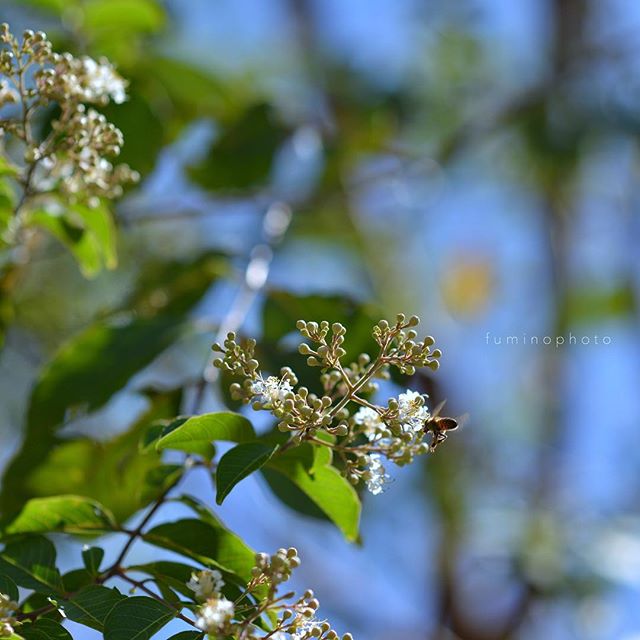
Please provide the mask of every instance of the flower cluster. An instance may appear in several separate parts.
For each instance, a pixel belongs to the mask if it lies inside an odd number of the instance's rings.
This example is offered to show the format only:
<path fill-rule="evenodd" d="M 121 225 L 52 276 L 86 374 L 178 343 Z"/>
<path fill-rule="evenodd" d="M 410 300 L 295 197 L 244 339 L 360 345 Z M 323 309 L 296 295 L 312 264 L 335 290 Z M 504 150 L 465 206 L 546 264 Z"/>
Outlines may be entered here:
<path fill-rule="evenodd" d="M 338 640 L 339 636 L 327 621 L 320 621 L 315 617 L 320 604 L 310 589 L 298 598 L 294 598 L 293 592 L 278 598 L 278 588 L 291 577 L 292 571 L 301 564 L 296 548 L 280 549 L 273 555 L 257 553 L 251 579 L 242 593 L 234 602 L 221 595 L 225 584 L 220 571 L 206 569 L 193 574 L 187 585 L 194 593 L 198 602 L 196 626 L 211 638 L 232 637 L 244 640 L 258 640 L 262 638 L 270 638 L 274 640 L 310 640 L 316 638 L 324 640 Z M 353 640 L 350 633 L 342 635 L 342 640 Z M 266 621 L 271 630 L 265 630 Z"/>
<path fill-rule="evenodd" d="M 235 611 L 234 603 L 223 596 L 221 592 L 225 584 L 221 573 L 216 570 L 206 569 L 192 574 L 191 578 L 187 584 L 188 588 L 193 591 L 196 601 L 204 603 L 197 609 L 198 617 L 195 626 L 213 637 L 218 635 L 232 633 L 232 621 Z"/>
<path fill-rule="evenodd" d="M 53 132 L 60 136 L 56 151 L 42 158 L 34 180 L 40 190 L 49 192 L 58 191 L 69 201 L 87 199 L 89 204 L 97 203 L 101 197 L 113 199 L 122 195 L 123 189 L 122 185 L 137 179 L 137 175 L 124 164 L 115 166 L 106 158 L 119 154 L 124 141 L 121 131 L 106 120 L 105 116 L 80 104 L 66 122 L 57 120 L 52 123 Z"/>
<path fill-rule="evenodd" d="M 106 106 L 111 99 L 117 104 L 123 103 L 126 98 L 126 83 L 117 73 L 112 65 L 103 57 L 98 62 L 87 56 L 76 58 L 67 52 L 63 54 L 50 54 L 45 61 L 51 62 L 56 66 L 41 70 L 37 77 L 37 84 L 40 95 L 45 98 L 53 101 L 62 102 L 69 100 L 74 100 L 80 103 L 92 103 Z"/>
<path fill-rule="evenodd" d="M 13 636 L 16 622 L 14 615 L 18 605 L 12 601 L 10 597 L 5 594 L 0 593 L 0 638 Z"/>
<path fill-rule="evenodd" d="M 77 58 L 67 53 L 54 53 L 51 43 L 43 32 L 25 31 L 21 39 L 15 38 L 6 23 L 0 26 L 0 108 L 11 105 L 0 114 L 0 138 L 5 137 L 6 161 L 13 164 L 20 150 L 24 165 L 14 167 L 25 196 L 21 201 L 37 199 L 46 209 L 56 195 L 66 202 L 98 206 L 100 198 L 114 198 L 122 195 L 123 185 L 139 180 L 139 175 L 125 164 L 113 165 L 112 158 L 119 156 L 123 142 L 122 133 L 101 114 L 88 104 L 103 106 L 110 102 L 121 103 L 126 99 L 126 83 L 106 59 L 97 61 L 87 56 Z M 34 119 L 39 110 L 52 104 L 57 104 L 58 114 L 45 137 L 39 138 L 35 135 Z"/>
<path fill-rule="evenodd" d="M 203 605 L 199 611 L 199 616 L 196 622 L 196 627 L 213 637 L 217 637 L 222 634 L 226 635 L 233 632 L 232 620 L 233 620 L 235 609 L 233 602 L 223 597 L 211 596 Z"/>
<path fill-rule="evenodd" d="M 287 395 L 293 391 L 292 382 L 295 381 L 295 377 L 285 373 L 282 379 L 275 376 L 269 376 L 266 380 L 259 374 L 257 379 L 251 383 L 250 390 L 257 403 L 262 407 L 273 407 L 282 403 Z"/>
<path fill-rule="evenodd" d="M 340 323 L 298 321 L 297 327 L 305 340 L 299 347 L 299 352 L 307 357 L 307 365 L 321 368 L 320 383 L 323 391 L 321 395 L 312 393 L 304 386 L 296 388 L 299 380 L 291 369 L 283 368 L 278 376 L 265 377 L 255 356 L 256 343 L 253 339 L 238 344 L 235 334 L 230 333 L 223 345 L 215 344 L 212 348 L 223 355 L 214 360 L 214 365 L 244 381 L 230 385 L 232 397 L 252 404 L 254 409 L 270 411 L 278 420 L 278 429 L 291 435 L 289 447 L 308 441 L 330 446 L 341 460 L 344 474 L 354 485 L 362 481 L 373 494 L 380 494 L 390 479 L 384 465 L 385 459 L 401 466 L 412 462 L 415 457 L 433 450 L 442 437 L 435 431 L 433 417 L 426 404 L 426 396 L 410 389 L 388 400 L 386 406 L 373 403 L 370 398 L 378 389 L 378 379 L 389 379 L 391 366 L 397 368 L 402 374 L 413 375 L 418 367 L 437 369 L 441 351 L 433 348 L 434 340 L 430 335 L 419 341 L 415 329 L 420 319 L 399 314 L 394 324 L 383 320 L 373 327 L 372 336 L 380 349 L 375 359 L 364 353 L 348 365 L 341 362 L 347 353 L 344 347 L 346 328 Z"/>
<path fill-rule="evenodd" d="M 220 593 L 224 585 L 224 581 L 220 572 L 216 570 L 207 570 L 192 573 L 191 578 L 187 584 L 188 588 L 194 592 L 196 599 L 203 601 L 212 596 Z"/>

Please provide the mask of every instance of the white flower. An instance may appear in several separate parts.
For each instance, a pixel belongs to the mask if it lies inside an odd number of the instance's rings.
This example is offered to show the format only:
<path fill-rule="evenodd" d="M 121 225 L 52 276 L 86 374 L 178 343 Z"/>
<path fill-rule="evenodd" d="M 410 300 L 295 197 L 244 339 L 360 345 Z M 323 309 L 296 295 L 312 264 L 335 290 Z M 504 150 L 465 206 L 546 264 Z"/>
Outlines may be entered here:
<path fill-rule="evenodd" d="M 4 593 L 0 593 L 0 616 L 6 616 L 13 612 L 15 608 L 15 603 L 13 603 L 10 597 Z"/>
<path fill-rule="evenodd" d="M 252 383 L 250 389 L 253 395 L 259 397 L 260 401 L 266 404 L 273 404 L 283 402 L 287 394 L 293 391 L 291 384 L 288 380 L 282 380 L 275 376 L 269 376 L 266 380 L 261 376 Z"/>
<path fill-rule="evenodd" d="M 430 417 L 430 413 L 424 403 L 424 396 L 415 391 L 408 390 L 398 396 L 398 418 L 404 432 L 418 433 L 423 427 L 426 420 Z"/>
<path fill-rule="evenodd" d="M 18 605 L 14 602 L 11 599 L 7 594 L 0 593 L 0 637 L 11 637 L 14 632 L 13 625 L 15 622 L 13 615 Z"/>
<path fill-rule="evenodd" d="M 99 102 L 105 98 L 111 98 L 116 104 L 120 104 L 124 102 L 126 98 L 125 90 L 126 86 L 125 82 L 115 71 L 112 65 L 105 60 L 98 62 L 87 56 L 81 58 L 85 79 L 83 90 L 84 94 L 84 100 L 91 102 L 95 101 Z"/>
<path fill-rule="evenodd" d="M 57 57 L 55 69 L 45 69 L 38 77 L 39 90 L 43 95 L 47 95 L 59 100 L 74 98 L 80 102 L 101 104 L 106 105 L 110 99 L 119 104 L 126 100 L 126 82 L 115 70 L 113 66 L 104 58 L 97 61 L 87 56 L 76 58 L 67 53 Z"/>
<path fill-rule="evenodd" d="M 216 570 L 205 569 L 201 571 L 192 573 L 191 578 L 187 583 L 187 587 L 194 592 L 196 599 L 205 600 L 214 595 L 218 595 L 224 585 L 224 581 L 220 572 Z"/>
<path fill-rule="evenodd" d="M 379 495 L 384 491 L 385 485 L 389 483 L 391 478 L 386 472 L 381 460 L 381 456 L 378 454 L 370 454 L 367 458 L 368 469 L 367 470 L 367 475 L 365 476 L 367 489 L 374 495 Z"/>
<path fill-rule="evenodd" d="M 297 626 L 296 631 L 292 633 L 292 640 L 305 640 L 311 637 L 311 632 L 314 628 L 318 627 L 323 623 L 314 618 L 303 618 L 301 623 Z"/>
<path fill-rule="evenodd" d="M 370 407 L 362 407 L 354 414 L 353 418 L 355 423 L 363 427 L 362 431 L 370 441 L 376 440 L 380 438 L 381 432 L 385 425 L 381 419 L 379 413 Z"/>
<path fill-rule="evenodd" d="M 199 616 L 195 622 L 196 627 L 209 634 L 216 633 L 224 629 L 227 624 L 232 621 L 235 611 L 233 602 L 225 598 L 211 598 L 199 609 Z"/>

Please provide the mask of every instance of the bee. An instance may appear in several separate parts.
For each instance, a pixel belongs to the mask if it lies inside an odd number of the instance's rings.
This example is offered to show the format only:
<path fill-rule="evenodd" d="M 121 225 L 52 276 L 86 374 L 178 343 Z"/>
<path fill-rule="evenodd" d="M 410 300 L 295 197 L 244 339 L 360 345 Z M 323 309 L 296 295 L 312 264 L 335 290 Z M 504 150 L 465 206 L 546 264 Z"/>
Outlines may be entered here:
<path fill-rule="evenodd" d="M 423 429 L 425 434 L 430 433 L 432 437 L 432 441 L 430 447 L 432 452 L 435 451 L 436 447 L 447 439 L 449 431 L 456 430 L 467 416 L 463 416 L 462 418 L 442 417 L 439 415 L 447 400 L 440 403 L 435 409 L 432 415 L 424 422 Z"/>

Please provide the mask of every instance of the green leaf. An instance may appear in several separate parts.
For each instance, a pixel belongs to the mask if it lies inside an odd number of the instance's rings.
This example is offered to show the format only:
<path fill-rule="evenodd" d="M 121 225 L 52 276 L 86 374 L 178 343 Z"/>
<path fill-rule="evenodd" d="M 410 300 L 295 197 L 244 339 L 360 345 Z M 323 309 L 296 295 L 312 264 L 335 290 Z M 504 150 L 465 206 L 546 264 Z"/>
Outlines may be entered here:
<path fill-rule="evenodd" d="M 287 506 L 297 512 L 305 516 L 326 521 L 331 522 L 325 513 L 295 484 L 284 475 L 266 467 L 261 468 L 261 474 L 265 479 L 270 489 L 279 500 Z"/>
<path fill-rule="evenodd" d="M 184 494 L 172 499 L 181 503 L 188 507 L 203 521 L 216 528 L 219 526 L 220 522 L 209 506 L 197 498 L 187 494 Z"/>
<path fill-rule="evenodd" d="M 373 353 L 377 347 L 372 335 L 372 328 L 378 319 L 372 308 L 346 296 L 336 295 L 313 295 L 301 296 L 282 291 L 270 291 L 263 309 L 264 339 L 267 343 L 276 344 L 285 336 L 294 332 L 297 320 L 340 322 L 349 328 L 344 346 L 347 352 L 346 360 L 353 360 L 362 352 Z"/>
<path fill-rule="evenodd" d="M 132 376 L 148 364 L 177 337 L 177 324 L 175 319 L 158 317 L 149 320 L 139 319 L 121 319 L 116 322 L 96 324 L 75 338 L 60 351 L 43 372 L 31 397 L 28 416 L 28 427 L 33 428 L 37 425 L 62 425 L 68 411 L 78 407 L 88 412 L 102 407 L 114 393 L 123 388 Z M 99 372 L 109 371 L 109 376 L 100 376 Z"/>
<path fill-rule="evenodd" d="M 33 211 L 29 217 L 29 224 L 39 226 L 47 230 L 72 252 L 85 276 L 91 278 L 98 274 L 103 268 L 114 269 L 117 265 L 116 242 L 116 233 L 112 215 L 108 208 L 103 204 L 93 208 L 77 204 L 70 206 L 66 206 L 64 213 L 59 215 L 42 210 Z"/>
<path fill-rule="evenodd" d="M 72 533 L 86 533 L 92 531 L 101 531 L 114 529 L 116 525 L 113 515 L 98 503 L 85 497 L 71 495 L 42 498 L 35 498 L 29 501 L 17 517 L 6 529 L 6 534 L 37 533 L 61 532 Z"/>
<path fill-rule="evenodd" d="M 180 417 L 170 420 L 160 420 L 150 425 L 144 433 L 139 443 L 139 449 L 142 453 L 155 452 L 158 441 L 164 436 L 168 434 L 180 426 L 189 419 L 187 417 Z M 215 448 L 213 444 L 210 444 L 209 447 L 203 449 L 203 456 L 208 460 L 212 460 L 215 455 Z"/>
<path fill-rule="evenodd" d="M 6 157 L 2 156 L 0 159 L 0 177 L 7 177 L 17 178 L 20 174 L 20 170 L 9 161 Z"/>
<path fill-rule="evenodd" d="M 161 450 L 157 448 L 157 446 L 160 439 L 169 434 L 185 423 L 190 417 L 185 416 L 175 418 L 169 421 L 165 421 L 165 425 L 152 441 L 152 434 L 147 435 L 147 441 L 145 445 L 146 449 Z M 212 460 L 215 455 L 215 447 L 212 442 L 208 443 L 203 442 L 199 447 L 197 451 L 192 451 L 192 453 L 197 453 L 207 460 Z"/>
<path fill-rule="evenodd" d="M 160 524 L 142 536 L 145 541 L 156 546 L 174 551 L 186 557 L 206 565 L 213 565 L 223 570 L 236 575 L 242 580 L 250 580 L 255 554 L 238 536 L 227 529 L 211 513 L 209 520 L 186 519 L 175 522 Z"/>
<path fill-rule="evenodd" d="M 137 596 L 124 599 L 115 605 L 106 617 L 104 624 L 104 640 L 149 640 L 154 634 L 168 623 L 176 615 L 174 611 L 155 599 L 143 596 Z"/>
<path fill-rule="evenodd" d="M 19 597 L 19 593 L 18 588 L 14 581 L 6 575 L 0 575 L 0 593 L 8 596 L 13 602 L 18 602 Z"/>
<path fill-rule="evenodd" d="M 116 604 L 126 598 L 115 589 L 108 588 L 101 585 L 91 585 L 81 590 L 77 593 L 71 599 L 64 601 L 64 611 L 68 618 L 73 621 L 93 628 L 102 632 L 107 617 Z"/>
<path fill-rule="evenodd" d="M 3 513 L 14 512 L 30 494 L 26 491 L 24 469 L 33 470 L 51 454 L 57 441 L 55 431 L 63 425 L 68 414 L 74 410 L 91 411 L 100 408 L 138 372 L 169 346 L 178 335 L 183 318 L 170 315 L 162 315 L 147 319 L 139 318 L 123 322 L 101 322 L 89 328 L 63 347 L 42 373 L 32 393 L 28 412 L 26 437 L 21 451 L 8 466 L 3 480 L 0 506 Z"/>
<path fill-rule="evenodd" d="M 21 611 L 24 613 L 34 613 L 34 612 L 47 609 L 47 612 L 42 614 L 42 616 L 60 623 L 63 619 L 58 609 L 50 609 L 52 596 L 50 592 L 44 592 L 33 592 L 24 599 L 21 604 Z M 57 594 L 53 594 L 56 601 L 58 598 Z"/>
<path fill-rule="evenodd" d="M 99 547 L 85 547 L 82 551 L 83 562 L 86 569 L 91 575 L 98 575 L 102 561 L 104 557 L 104 550 Z"/>
<path fill-rule="evenodd" d="M 46 10 L 61 15 L 65 9 L 68 9 L 70 4 L 75 4 L 77 0 L 56 0 L 23 0 L 23 4 L 32 6 L 40 10 Z"/>
<path fill-rule="evenodd" d="M 277 447 L 270 446 L 260 442 L 251 442 L 237 445 L 222 456 L 218 464 L 216 472 L 216 504 L 221 504 L 236 484 L 261 467 L 270 459 Z"/>
<path fill-rule="evenodd" d="M 202 569 L 194 565 L 170 561 L 159 561 L 141 565 L 131 566 L 128 570 L 133 573 L 141 573 L 153 577 L 158 588 L 169 589 L 183 596 L 190 601 L 194 601 L 194 592 L 186 586 L 193 573 Z M 234 574 L 223 571 L 225 582 L 222 592 L 228 599 L 235 600 L 243 594 L 246 582 L 240 579 Z M 251 602 L 255 602 L 256 596 L 262 597 L 261 588 L 257 588 L 255 594 L 244 595 Z"/>
<path fill-rule="evenodd" d="M 127 431 L 107 442 L 99 442 L 83 439 L 60 444 L 52 450 L 47 461 L 35 470 L 27 480 L 25 489 L 38 495 L 54 495 L 68 493 L 80 494 L 93 498 L 110 509 L 119 522 L 123 522 L 136 511 L 157 497 L 168 477 L 160 471 L 164 467 L 156 450 L 140 453 L 137 447 L 140 437 L 148 423 L 163 415 L 175 413 L 180 400 L 180 393 L 157 394 L 151 400 L 151 408 Z"/>
<path fill-rule="evenodd" d="M 208 251 L 187 262 L 174 260 L 152 260 L 145 264 L 134 291 L 122 307 L 144 317 L 163 315 L 183 316 L 195 305 L 216 278 L 228 272 L 228 262 L 218 253 Z"/>
<path fill-rule="evenodd" d="M 155 445 L 157 441 L 162 436 L 167 424 L 167 420 L 161 420 L 148 426 L 144 431 L 139 442 L 139 449 L 141 453 L 146 453 L 155 450 Z"/>
<path fill-rule="evenodd" d="M 182 464 L 162 464 L 151 469 L 147 474 L 145 478 L 145 486 L 142 495 L 145 503 L 152 502 L 155 496 L 159 495 L 172 486 L 177 484 L 185 471 L 185 466 Z"/>
<path fill-rule="evenodd" d="M 191 170 L 191 177 L 203 187 L 214 190 L 235 190 L 261 186 L 268 180 L 274 155 L 290 131 L 278 121 L 273 110 L 269 105 L 262 103 L 250 107 L 228 126 L 211 147 L 207 156 L 201 164 Z"/>
<path fill-rule="evenodd" d="M 17 585 L 47 594 L 62 591 L 62 582 L 60 574 L 55 566 L 56 552 L 54 545 L 48 540 L 41 536 L 27 536 L 19 540 L 8 543 L 0 555 L 0 575 L 5 575 L 14 581 Z"/>
<path fill-rule="evenodd" d="M 219 440 L 241 443 L 246 442 L 255 438 L 255 432 L 249 420 L 238 414 L 227 412 L 220 412 L 201 415 L 190 418 L 158 440 L 156 446 L 158 450 L 170 449 L 183 451 L 190 453 L 207 456 L 212 442 Z"/>
<path fill-rule="evenodd" d="M 163 93 L 166 93 L 186 121 L 192 120 L 199 116 L 220 116 L 226 108 L 237 110 L 237 106 L 230 103 L 230 86 L 214 76 L 209 68 L 202 68 L 181 60 L 162 56 L 149 59 L 149 66 L 145 70 L 146 74 L 162 85 Z"/>
<path fill-rule="evenodd" d="M 143 175 L 150 173 L 154 168 L 159 152 L 164 147 L 166 140 L 163 119 L 155 108 L 139 90 L 140 82 L 146 80 L 127 77 L 131 84 L 127 93 L 129 98 L 122 104 L 111 103 L 102 110 L 106 118 L 121 130 L 126 142 L 117 161 L 128 164 Z M 110 4 L 118 4 L 117 0 L 106 0 Z"/>
<path fill-rule="evenodd" d="M 361 507 L 357 492 L 332 464 L 332 452 L 329 447 L 315 446 L 307 443 L 273 457 L 268 463 L 269 468 L 285 476 L 307 495 L 343 533 L 348 540 L 353 541 L 357 540 Z"/>
<path fill-rule="evenodd" d="M 184 596 L 192 599 L 194 594 L 186 585 L 193 573 L 199 570 L 196 566 L 170 561 L 158 561 L 150 563 L 130 567 L 129 571 L 143 573 L 151 576 L 157 581 L 162 582 Z"/>
<path fill-rule="evenodd" d="M 0 230 L 4 230 L 13 216 L 14 209 L 16 204 L 15 199 L 15 193 L 8 180 L 2 176 L 2 166 L 0 163 Z"/>
<path fill-rule="evenodd" d="M 204 636 L 203 632 L 193 631 L 183 631 L 170 637 L 168 640 L 197 640 L 203 638 Z"/>
<path fill-rule="evenodd" d="M 146 366 L 179 336 L 189 311 L 224 269 L 220 255 L 207 253 L 185 264 L 175 262 L 156 264 L 139 279 L 138 286 L 124 305 L 132 312 L 115 320 L 98 322 L 67 343 L 42 372 L 31 395 L 26 432 L 22 448 L 7 467 L 1 484 L 0 509 L 5 518 L 15 514 L 29 497 L 70 493 L 92 496 L 110 508 L 119 520 L 140 507 L 141 476 L 154 464 L 154 457 L 136 456 L 126 436 L 106 445 L 78 441 L 61 443 L 55 433 L 74 410 L 92 411 L 100 408 L 140 370 Z M 102 475 L 102 481 L 87 489 L 87 480 Z M 153 417 L 176 415 L 176 407 Z M 115 478 L 123 491 L 113 492 Z M 45 471 L 39 468 L 49 460 Z M 3 300 L 0 295 L 0 317 Z M 158 393 L 151 397 L 155 404 Z M 59 462 L 51 460 L 58 455 Z"/>
<path fill-rule="evenodd" d="M 20 633 L 25 640 L 73 640 L 69 632 L 59 623 L 53 620 L 45 618 L 39 618 L 36 622 L 20 627 Z"/>
<path fill-rule="evenodd" d="M 159 30 L 164 25 L 165 17 L 163 9 L 155 0 L 87 0 L 82 6 L 84 17 L 84 28 L 92 32 L 96 31 L 113 30 L 120 35 L 123 31 L 144 32 L 153 32 Z"/>
<path fill-rule="evenodd" d="M 67 593 L 78 591 L 83 588 L 94 582 L 94 578 L 85 568 L 77 568 L 65 573 L 62 577 L 64 592 Z"/>
<path fill-rule="evenodd" d="M 168 585 L 162 581 L 156 581 L 155 584 L 159 592 L 159 594 L 168 605 L 176 608 L 181 607 L 181 599 L 179 595 Z"/>
<path fill-rule="evenodd" d="M 379 349 L 372 336 L 372 327 L 379 320 L 371 307 L 349 297 L 338 295 L 313 295 L 301 296 L 282 291 L 270 291 L 263 307 L 263 339 L 259 346 L 257 357 L 266 371 L 278 371 L 284 366 L 289 366 L 299 374 L 300 384 L 321 395 L 323 391 L 318 379 L 318 370 L 306 366 L 306 357 L 298 353 L 298 346 L 301 339 L 295 328 L 297 320 L 339 322 L 348 328 L 345 343 L 342 345 L 347 352 L 343 360 L 345 364 L 356 360 L 360 353 L 376 354 Z M 295 334 L 296 340 L 287 341 L 282 339 Z"/>

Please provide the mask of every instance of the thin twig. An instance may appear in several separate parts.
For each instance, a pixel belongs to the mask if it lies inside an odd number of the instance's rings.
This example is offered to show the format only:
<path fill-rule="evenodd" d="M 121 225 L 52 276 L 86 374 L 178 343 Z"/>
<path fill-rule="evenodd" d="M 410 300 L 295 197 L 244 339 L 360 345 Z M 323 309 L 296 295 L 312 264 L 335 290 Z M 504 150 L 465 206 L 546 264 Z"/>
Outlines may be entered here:
<path fill-rule="evenodd" d="M 120 570 L 114 575 L 124 580 L 136 588 L 163 604 L 176 613 L 176 617 L 194 627 L 196 627 L 195 621 L 182 614 L 181 609 L 173 605 L 147 587 L 146 587 L 144 583 L 136 580 L 127 575 L 124 570 Z"/>
<path fill-rule="evenodd" d="M 170 492 L 175 488 L 182 478 L 182 475 L 173 482 L 168 485 L 156 500 L 147 514 L 138 526 L 129 533 L 128 539 L 114 563 L 104 574 L 104 579 L 116 574 L 120 571 L 122 564 L 134 543 L 141 535 L 147 525 L 158 510 L 165 502 Z"/>

